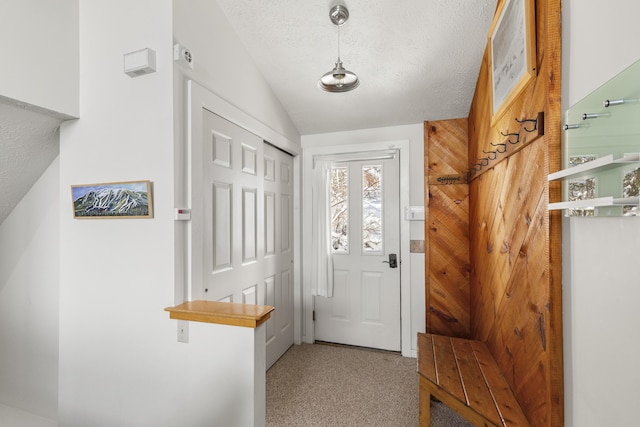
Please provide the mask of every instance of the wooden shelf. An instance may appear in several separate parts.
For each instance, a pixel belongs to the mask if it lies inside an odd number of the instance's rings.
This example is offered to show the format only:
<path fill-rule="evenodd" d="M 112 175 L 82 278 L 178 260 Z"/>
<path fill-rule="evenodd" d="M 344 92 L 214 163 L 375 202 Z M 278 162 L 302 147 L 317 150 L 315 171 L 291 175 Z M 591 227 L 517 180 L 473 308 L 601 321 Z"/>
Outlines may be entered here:
<path fill-rule="evenodd" d="M 262 306 L 250 304 L 244 304 L 197 300 L 183 303 L 173 307 L 168 307 L 163 310 L 170 312 L 170 319 L 184 320 L 227 325 L 255 328 L 269 319 L 274 308 L 270 306 Z"/>
<path fill-rule="evenodd" d="M 628 155 L 618 159 L 614 159 L 613 155 L 610 154 L 570 168 L 564 169 L 548 175 L 548 180 L 551 181 L 561 179 L 587 177 L 592 174 L 623 165 L 638 163 L 640 163 L 640 157 L 638 154 Z"/>

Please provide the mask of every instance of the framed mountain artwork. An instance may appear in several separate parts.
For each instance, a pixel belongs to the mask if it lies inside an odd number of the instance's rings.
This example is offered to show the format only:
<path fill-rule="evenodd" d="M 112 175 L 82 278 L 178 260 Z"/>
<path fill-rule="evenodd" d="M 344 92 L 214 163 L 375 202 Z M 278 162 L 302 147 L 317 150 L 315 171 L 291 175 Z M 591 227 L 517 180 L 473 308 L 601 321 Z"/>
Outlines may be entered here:
<path fill-rule="evenodd" d="M 152 198 L 150 181 L 128 181 L 126 182 L 102 183 L 98 184 L 76 185 L 71 185 L 74 219 L 80 219 L 138 218 L 153 218 Z"/>

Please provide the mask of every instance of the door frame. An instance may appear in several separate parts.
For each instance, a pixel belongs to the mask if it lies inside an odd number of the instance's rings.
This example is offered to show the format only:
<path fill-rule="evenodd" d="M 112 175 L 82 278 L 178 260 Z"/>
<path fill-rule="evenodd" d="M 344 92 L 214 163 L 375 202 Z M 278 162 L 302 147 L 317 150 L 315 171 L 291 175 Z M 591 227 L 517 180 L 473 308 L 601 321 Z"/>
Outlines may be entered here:
<path fill-rule="evenodd" d="M 293 159 L 293 238 L 294 263 L 293 274 L 294 298 L 293 304 L 294 316 L 294 343 L 299 345 L 302 341 L 301 284 L 301 214 L 300 210 L 301 162 L 301 147 L 262 122 L 248 114 L 219 96 L 192 80 L 186 80 L 185 95 L 184 128 L 178 131 L 186 144 L 178 144 L 176 149 L 174 205 L 175 209 L 187 208 L 191 209 L 193 205 L 190 199 L 192 169 L 190 148 L 193 141 L 200 141 L 202 137 L 203 109 L 210 111 L 258 136 L 270 144 L 292 155 Z M 179 304 L 186 301 L 204 298 L 198 292 L 194 292 L 190 269 L 192 262 L 189 221 L 175 221 L 175 255 L 176 269 L 174 303 Z"/>
<path fill-rule="evenodd" d="M 398 150 L 399 158 L 400 198 L 398 209 L 400 216 L 400 252 L 401 256 L 400 271 L 400 304 L 401 350 L 402 356 L 412 357 L 411 342 L 411 268 L 410 245 L 410 222 L 403 219 L 402 208 L 410 205 L 410 143 L 409 139 L 387 141 L 305 148 L 302 155 L 303 169 L 303 188 L 311 188 L 313 165 L 314 156 L 340 155 L 344 154 L 394 150 Z M 310 268 L 303 268 L 303 274 L 302 341 L 313 344 L 315 337 L 313 315 L 314 303 L 311 288 Z M 302 210 L 303 218 L 311 218 L 313 209 L 311 191 L 304 191 L 302 197 L 303 206 Z M 306 239 L 303 243 L 303 266 L 310 266 L 311 244 L 310 240 Z M 302 234 L 309 237 L 312 233 L 312 226 L 311 221 L 304 221 L 302 225 Z"/>

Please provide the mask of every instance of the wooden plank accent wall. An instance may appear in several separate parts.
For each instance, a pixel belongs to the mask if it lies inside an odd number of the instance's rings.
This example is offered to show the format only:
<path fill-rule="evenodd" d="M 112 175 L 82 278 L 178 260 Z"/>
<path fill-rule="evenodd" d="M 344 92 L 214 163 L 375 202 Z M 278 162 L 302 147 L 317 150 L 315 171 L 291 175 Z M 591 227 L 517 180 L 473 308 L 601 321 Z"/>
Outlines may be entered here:
<path fill-rule="evenodd" d="M 427 247 L 425 252 L 427 312 L 426 316 L 427 332 L 455 337 L 468 338 L 470 333 L 469 248 L 469 187 L 466 181 L 466 174 L 468 147 L 468 119 L 459 119 L 425 122 L 424 136 L 425 144 L 425 198 L 428 202 L 425 232 Z"/>
<path fill-rule="evenodd" d="M 544 135 L 516 149 L 507 144 L 509 151 L 470 181 L 470 289 L 471 337 L 485 342 L 496 360 L 533 426 L 563 426 L 561 253 L 560 212 L 548 212 L 548 201 L 558 201 L 560 194 L 559 184 L 548 185 L 547 174 L 560 168 L 560 29 L 561 19 L 560 0 L 535 0 L 536 20 L 536 61 L 537 75 L 492 127 L 488 52 L 484 57 L 469 117 L 469 168 L 479 158 L 487 156 L 482 151 L 496 150 L 494 144 L 506 139 L 499 133 L 524 132 L 515 119 L 535 118 L 539 112 L 544 112 Z"/>

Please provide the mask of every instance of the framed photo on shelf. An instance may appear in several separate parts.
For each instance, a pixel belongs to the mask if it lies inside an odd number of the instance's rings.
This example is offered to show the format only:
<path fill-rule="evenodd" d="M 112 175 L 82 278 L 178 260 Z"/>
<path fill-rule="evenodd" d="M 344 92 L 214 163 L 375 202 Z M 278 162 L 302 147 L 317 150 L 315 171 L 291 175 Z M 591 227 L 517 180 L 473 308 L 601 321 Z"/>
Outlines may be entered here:
<path fill-rule="evenodd" d="M 125 218 L 153 218 L 153 207 L 150 181 L 127 181 L 122 182 L 76 185 L 71 185 L 73 208 L 74 219 L 102 219 Z"/>
<path fill-rule="evenodd" d="M 535 7 L 534 0 L 505 0 L 496 14 L 489 33 L 489 44 L 492 110 L 492 124 L 501 117 L 512 102 L 536 75 L 536 48 Z"/>

